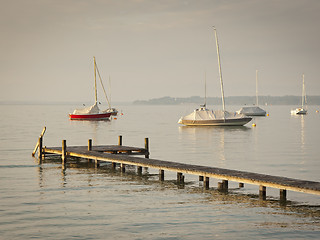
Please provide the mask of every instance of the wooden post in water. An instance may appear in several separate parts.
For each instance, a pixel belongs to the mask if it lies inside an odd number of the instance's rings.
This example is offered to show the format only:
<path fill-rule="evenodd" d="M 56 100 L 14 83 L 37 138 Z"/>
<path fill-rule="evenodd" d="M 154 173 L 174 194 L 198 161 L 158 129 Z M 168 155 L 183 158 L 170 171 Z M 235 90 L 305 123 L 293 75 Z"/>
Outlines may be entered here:
<path fill-rule="evenodd" d="M 88 151 L 91 151 L 92 149 L 92 139 L 89 139 L 88 142 Z"/>
<path fill-rule="evenodd" d="M 100 165 L 100 161 L 96 159 L 95 160 L 95 168 L 98 168 Z"/>
<path fill-rule="evenodd" d="M 177 180 L 178 184 L 183 184 L 184 182 L 184 177 L 182 173 L 181 172 L 177 172 Z"/>
<path fill-rule="evenodd" d="M 116 163 L 114 162 L 112 162 L 112 169 L 115 170 L 116 168 Z"/>
<path fill-rule="evenodd" d="M 125 173 L 125 164 L 121 163 L 120 165 L 120 169 L 122 173 Z"/>
<path fill-rule="evenodd" d="M 204 176 L 199 176 L 199 181 L 204 181 Z"/>
<path fill-rule="evenodd" d="M 160 169 L 159 170 L 159 179 L 160 181 L 164 181 L 164 170 Z"/>
<path fill-rule="evenodd" d="M 244 183 L 239 183 L 239 188 L 243 188 L 244 187 Z"/>
<path fill-rule="evenodd" d="M 146 151 L 145 158 L 149 158 L 149 139 L 147 138 L 145 138 L 145 147 Z"/>
<path fill-rule="evenodd" d="M 120 134 L 118 137 L 118 145 L 121 146 L 122 146 L 122 136 Z"/>
<path fill-rule="evenodd" d="M 142 175 L 142 167 L 141 166 L 137 166 L 137 169 L 138 175 Z"/>
<path fill-rule="evenodd" d="M 66 162 L 66 140 L 62 140 L 62 153 L 61 157 L 62 159 L 62 163 L 65 164 Z"/>
<path fill-rule="evenodd" d="M 286 202 L 287 198 L 287 190 L 285 189 L 280 189 L 280 202 Z"/>
<path fill-rule="evenodd" d="M 40 142 L 38 141 L 35 147 L 33 153 L 32 151 L 32 156 L 34 156 L 39 146 Z M 44 127 L 40 135 L 40 136 L 42 139 L 46 130 L 46 127 Z"/>
<path fill-rule="evenodd" d="M 209 177 L 205 177 L 204 180 L 204 184 L 203 185 L 206 190 L 210 189 L 209 188 Z"/>
<path fill-rule="evenodd" d="M 228 189 L 228 181 L 226 180 L 222 180 L 222 182 L 218 182 L 218 190 L 225 191 L 229 190 Z"/>
<path fill-rule="evenodd" d="M 266 200 L 266 187 L 262 185 L 260 185 L 259 188 L 259 195 L 260 199 L 265 200 Z"/>
<path fill-rule="evenodd" d="M 88 139 L 88 151 L 92 151 L 92 139 Z M 92 162 L 92 160 L 88 158 L 88 162 Z"/>
<path fill-rule="evenodd" d="M 40 136 L 38 142 L 38 149 L 39 147 L 38 152 L 38 157 L 41 164 L 42 161 L 42 157 L 43 153 L 42 155 L 43 151 L 43 138 L 44 137 Z"/>

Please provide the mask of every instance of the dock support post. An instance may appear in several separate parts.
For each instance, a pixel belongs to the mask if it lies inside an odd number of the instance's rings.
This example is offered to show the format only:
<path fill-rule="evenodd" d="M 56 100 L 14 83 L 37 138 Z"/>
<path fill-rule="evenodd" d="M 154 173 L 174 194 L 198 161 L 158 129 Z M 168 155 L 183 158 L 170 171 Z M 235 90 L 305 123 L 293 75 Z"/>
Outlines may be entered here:
<path fill-rule="evenodd" d="M 42 159 L 43 151 L 43 138 L 44 137 L 40 136 L 38 142 L 39 140 L 39 144 L 38 155 L 39 161 L 41 164 L 43 157 Z"/>
<path fill-rule="evenodd" d="M 285 189 L 280 189 L 280 202 L 286 202 L 287 198 L 287 190 Z"/>
<path fill-rule="evenodd" d="M 204 181 L 204 177 L 203 176 L 199 176 L 199 181 Z"/>
<path fill-rule="evenodd" d="M 183 184 L 184 182 L 184 177 L 182 173 L 181 172 L 177 172 L 177 180 L 178 184 Z"/>
<path fill-rule="evenodd" d="M 143 167 L 139 166 L 137 168 L 138 175 L 142 175 L 142 168 Z"/>
<path fill-rule="evenodd" d="M 164 170 L 160 169 L 159 170 L 159 179 L 160 181 L 164 181 Z"/>
<path fill-rule="evenodd" d="M 67 158 L 66 149 L 66 140 L 62 140 L 62 157 L 61 155 L 62 159 L 62 163 L 65 164 L 67 159 L 65 158 Z"/>
<path fill-rule="evenodd" d="M 243 188 L 244 187 L 244 183 L 239 183 L 239 188 Z"/>
<path fill-rule="evenodd" d="M 114 162 L 112 162 L 112 169 L 115 170 L 116 168 L 116 163 Z"/>
<path fill-rule="evenodd" d="M 210 189 L 209 188 L 209 177 L 204 177 L 204 181 L 203 185 L 206 190 Z"/>
<path fill-rule="evenodd" d="M 259 187 L 259 195 L 260 199 L 265 200 L 266 200 L 266 187 L 261 185 Z"/>
<path fill-rule="evenodd" d="M 125 173 L 125 164 L 121 163 L 120 165 L 120 169 L 122 173 Z"/>
<path fill-rule="evenodd" d="M 96 159 L 95 160 L 95 168 L 98 168 L 100 165 L 100 161 Z"/>
<path fill-rule="evenodd" d="M 92 139 L 89 139 L 88 142 L 88 151 L 91 151 L 92 149 Z"/>
<path fill-rule="evenodd" d="M 92 151 L 92 139 L 88 139 L 88 151 Z M 88 159 L 88 162 L 92 162 L 92 160 L 90 159 Z"/>
<path fill-rule="evenodd" d="M 145 149 L 146 151 L 145 158 L 149 158 L 149 139 L 147 138 L 145 138 Z"/>
<path fill-rule="evenodd" d="M 222 180 L 222 182 L 218 182 L 218 190 L 223 191 L 227 191 L 228 189 L 228 180 Z"/>
<path fill-rule="evenodd" d="M 122 146 L 122 137 L 123 136 L 119 135 L 118 140 L 118 145 L 121 146 Z"/>

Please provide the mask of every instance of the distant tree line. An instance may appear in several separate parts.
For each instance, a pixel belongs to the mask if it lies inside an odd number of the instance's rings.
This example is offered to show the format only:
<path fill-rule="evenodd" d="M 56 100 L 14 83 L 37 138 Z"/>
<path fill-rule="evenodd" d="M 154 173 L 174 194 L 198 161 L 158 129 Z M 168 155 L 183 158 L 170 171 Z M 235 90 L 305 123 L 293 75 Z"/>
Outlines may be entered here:
<path fill-rule="evenodd" d="M 199 104 L 199 105 L 204 103 L 204 98 L 199 96 L 193 96 L 185 98 L 175 98 L 167 96 L 166 97 L 156 98 L 151 99 L 147 100 L 137 100 L 133 102 L 133 104 L 140 105 L 171 105 L 188 104 L 192 103 L 195 104 Z M 259 105 L 301 105 L 301 96 L 294 96 L 288 95 L 286 96 L 259 96 Z M 254 105 L 256 102 L 256 96 L 231 96 L 229 97 L 225 97 L 226 104 L 231 105 Z M 307 105 L 320 105 L 320 96 L 307 96 Z M 206 99 L 208 105 L 217 105 L 221 104 L 221 97 L 210 97 Z"/>

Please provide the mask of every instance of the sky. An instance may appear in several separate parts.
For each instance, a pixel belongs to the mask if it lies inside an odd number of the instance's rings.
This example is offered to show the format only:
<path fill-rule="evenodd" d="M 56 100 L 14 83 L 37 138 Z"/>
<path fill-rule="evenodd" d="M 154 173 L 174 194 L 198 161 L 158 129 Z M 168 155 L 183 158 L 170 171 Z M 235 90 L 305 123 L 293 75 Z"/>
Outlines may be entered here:
<path fill-rule="evenodd" d="M 254 96 L 256 92 L 256 70 L 258 70 L 258 83 L 259 95 L 281 96 L 288 95 L 301 95 L 302 87 L 302 74 L 304 74 L 307 95 L 320 95 L 320 0 L 145 0 L 0 0 L 0 29 L 1 33 L 0 44 L 0 101 L 75 102 L 94 101 L 94 89 L 93 56 L 95 56 L 102 79 L 112 102 L 130 102 L 136 100 L 145 100 L 167 96 L 176 97 L 204 96 L 204 83 L 206 77 L 208 97 L 221 97 L 215 38 L 212 26 L 216 26 L 219 42 L 225 96 Z M 103 90 L 98 89 L 99 99 L 104 100 Z"/>

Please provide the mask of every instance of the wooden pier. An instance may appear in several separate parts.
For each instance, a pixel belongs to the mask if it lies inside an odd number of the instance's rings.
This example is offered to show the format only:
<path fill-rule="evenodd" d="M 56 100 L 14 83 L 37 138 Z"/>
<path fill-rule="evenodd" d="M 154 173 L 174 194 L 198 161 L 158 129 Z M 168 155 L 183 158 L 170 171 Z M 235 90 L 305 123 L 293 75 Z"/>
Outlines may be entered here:
<path fill-rule="evenodd" d="M 38 153 L 40 163 L 45 155 L 54 154 L 61 155 L 62 164 L 66 163 L 68 157 L 74 157 L 87 159 L 95 162 L 98 168 L 100 161 L 112 163 L 112 167 L 116 169 L 116 163 L 120 164 L 120 170 L 125 173 L 125 165 L 131 165 L 136 166 L 139 173 L 141 173 L 143 167 L 153 168 L 159 170 L 159 180 L 164 182 L 164 171 L 172 171 L 177 173 L 177 183 L 184 183 L 184 174 L 199 175 L 199 181 L 203 181 L 204 188 L 209 189 L 209 179 L 213 178 L 222 180 L 218 184 L 218 189 L 224 191 L 228 190 L 228 181 L 238 182 L 240 188 L 244 187 L 244 183 L 255 185 L 259 185 L 259 195 L 261 199 L 266 199 L 266 187 L 280 189 L 280 201 L 285 201 L 287 197 L 287 190 L 312 194 L 320 195 L 320 182 L 309 181 L 289 178 L 234 170 L 212 167 L 187 164 L 153 159 L 149 159 L 149 142 L 147 138 L 145 140 L 145 147 L 141 148 L 125 146 L 122 146 L 122 136 L 119 136 L 118 145 L 93 146 L 90 138 L 87 146 L 67 146 L 66 141 L 63 139 L 61 147 L 43 147 L 42 141 L 43 133 L 39 138 L 37 146 L 39 146 Z M 134 155 L 142 155 L 146 158 L 141 157 L 137 157 Z"/>

